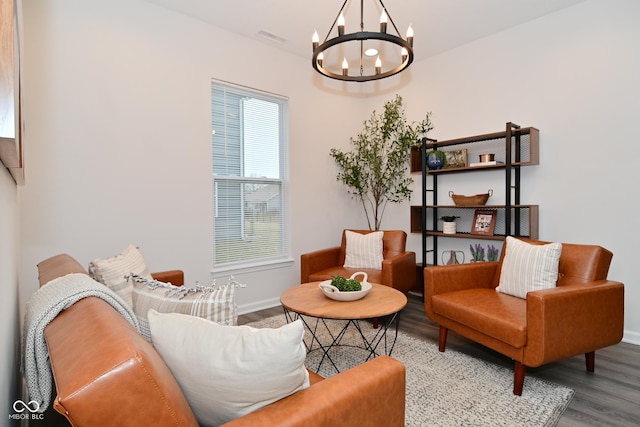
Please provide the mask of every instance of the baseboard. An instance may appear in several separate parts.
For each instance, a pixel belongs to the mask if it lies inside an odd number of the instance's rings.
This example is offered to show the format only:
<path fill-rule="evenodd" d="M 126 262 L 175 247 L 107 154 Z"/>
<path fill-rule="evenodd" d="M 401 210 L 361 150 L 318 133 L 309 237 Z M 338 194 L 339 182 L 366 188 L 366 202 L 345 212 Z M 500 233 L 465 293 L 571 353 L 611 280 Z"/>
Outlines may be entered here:
<path fill-rule="evenodd" d="M 626 343 L 638 345 L 640 345 L 640 333 L 632 331 L 626 330 L 625 330 L 623 334 L 623 338 L 622 341 Z"/>
<path fill-rule="evenodd" d="M 241 315 L 253 312 L 275 307 L 280 305 L 280 298 L 271 298 L 273 299 L 268 299 L 249 304 L 239 305 L 238 308 L 238 315 Z"/>

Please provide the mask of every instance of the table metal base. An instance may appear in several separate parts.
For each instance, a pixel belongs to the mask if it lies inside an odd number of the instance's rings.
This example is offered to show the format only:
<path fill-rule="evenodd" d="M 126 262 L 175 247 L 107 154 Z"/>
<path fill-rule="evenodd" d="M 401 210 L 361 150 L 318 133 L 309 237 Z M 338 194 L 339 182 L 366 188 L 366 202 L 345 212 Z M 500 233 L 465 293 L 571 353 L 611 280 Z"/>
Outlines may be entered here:
<path fill-rule="evenodd" d="M 368 323 L 372 320 L 360 319 L 328 319 L 304 315 L 283 308 L 287 323 L 300 319 L 310 334 L 310 343 L 304 342 L 308 353 L 319 351 L 323 353 L 317 367 L 309 367 L 318 373 L 325 360 L 329 362 L 337 373 L 341 372 L 329 353 L 335 347 L 350 347 L 362 349 L 366 352 L 366 357 L 363 363 L 382 354 L 391 355 L 398 335 L 400 312 L 379 318 L 379 325 L 372 337 L 368 338 L 359 322 L 363 321 Z M 357 331 L 360 339 L 358 343 L 343 342 L 347 331 L 351 327 Z M 332 331 L 327 321 L 336 322 L 345 322 L 338 332 Z M 330 343 L 323 343 L 319 336 L 322 331 L 329 333 Z M 390 328 L 392 336 L 387 336 Z"/>

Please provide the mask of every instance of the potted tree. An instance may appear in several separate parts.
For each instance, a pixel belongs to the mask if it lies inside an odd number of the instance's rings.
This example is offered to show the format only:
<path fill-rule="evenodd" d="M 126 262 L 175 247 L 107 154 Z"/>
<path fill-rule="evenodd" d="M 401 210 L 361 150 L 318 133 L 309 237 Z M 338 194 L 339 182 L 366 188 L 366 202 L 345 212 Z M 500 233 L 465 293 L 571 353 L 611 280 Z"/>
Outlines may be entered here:
<path fill-rule="evenodd" d="M 370 118 L 364 122 L 364 128 L 355 138 L 351 138 L 352 151 L 344 152 L 335 148 L 330 149 L 330 154 L 336 162 L 340 170 L 336 178 L 345 184 L 349 193 L 363 205 L 369 229 L 379 230 L 387 202 L 398 203 L 409 199 L 412 191 L 409 185 L 414 181 L 407 174 L 411 147 L 418 145 L 419 137 L 424 137 L 432 128 L 429 111 L 423 121 L 408 123 L 406 119 L 402 97 L 397 94 L 394 100 L 385 102 L 383 113 L 377 114 L 375 109 Z"/>

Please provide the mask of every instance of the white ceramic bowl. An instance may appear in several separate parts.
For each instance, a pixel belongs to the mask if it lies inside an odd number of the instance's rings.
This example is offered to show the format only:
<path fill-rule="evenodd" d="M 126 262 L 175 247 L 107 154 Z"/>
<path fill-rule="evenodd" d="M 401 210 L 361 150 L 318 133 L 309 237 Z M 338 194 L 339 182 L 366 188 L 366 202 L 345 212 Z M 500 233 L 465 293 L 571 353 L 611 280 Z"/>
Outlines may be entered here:
<path fill-rule="evenodd" d="M 366 281 L 361 282 L 362 289 L 359 291 L 348 291 L 342 292 L 338 290 L 335 286 L 331 285 L 331 280 L 326 280 L 319 283 L 319 287 L 322 292 L 329 298 L 338 301 L 353 301 L 358 300 L 366 296 L 373 286 L 370 283 Z"/>

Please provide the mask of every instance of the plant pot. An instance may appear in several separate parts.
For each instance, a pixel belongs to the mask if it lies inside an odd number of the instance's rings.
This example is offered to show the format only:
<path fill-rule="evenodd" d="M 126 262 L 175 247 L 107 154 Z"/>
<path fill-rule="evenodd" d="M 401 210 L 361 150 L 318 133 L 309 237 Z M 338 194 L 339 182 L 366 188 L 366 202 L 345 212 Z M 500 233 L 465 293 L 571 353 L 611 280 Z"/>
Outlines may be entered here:
<path fill-rule="evenodd" d="M 443 234 L 456 234 L 456 222 L 445 222 L 447 221 L 443 222 Z"/>

